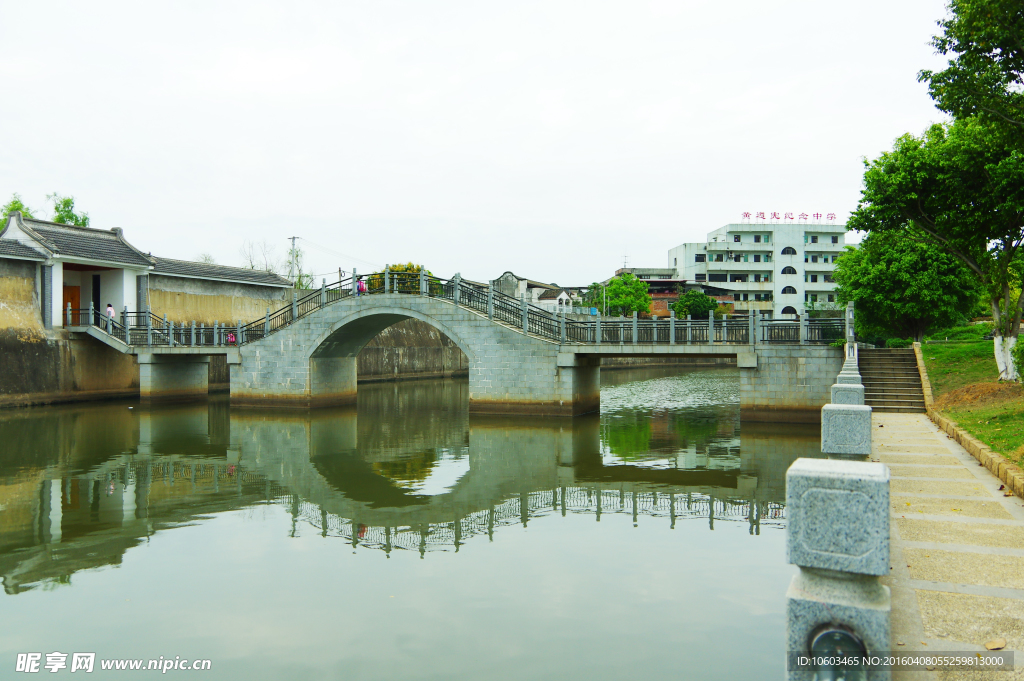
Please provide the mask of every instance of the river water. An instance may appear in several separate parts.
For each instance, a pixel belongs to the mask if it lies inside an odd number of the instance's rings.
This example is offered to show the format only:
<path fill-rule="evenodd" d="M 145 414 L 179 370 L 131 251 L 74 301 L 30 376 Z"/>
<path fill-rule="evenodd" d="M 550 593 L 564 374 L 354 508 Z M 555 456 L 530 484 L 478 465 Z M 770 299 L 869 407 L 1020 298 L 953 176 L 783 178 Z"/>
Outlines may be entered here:
<path fill-rule="evenodd" d="M 358 408 L 312 411 L 231 410 L 223 397 L 204 403 L 150 408 L 122 402 L 0 412 L 0 678 L 14 677 L 18 653 L 66 653 L 69 674 L 74 652 L 95 652 L 94 678 L 119 678 L 125 673 L 100 670 L 102 659 L 211 660 L 203 679 L 615 679 L 648 674 L 684 679 L 780 679 L 784 673 L 784 592 L 795 570 L 785 562 L 785 470 L 796 457 L 819 455 L 815 427 L 739 423 L 739 378 L 736 369 L 603 371 L 601 416 L 567 419 L 468 415 L 466 381 L 425 381 L 360 385 Z"/>

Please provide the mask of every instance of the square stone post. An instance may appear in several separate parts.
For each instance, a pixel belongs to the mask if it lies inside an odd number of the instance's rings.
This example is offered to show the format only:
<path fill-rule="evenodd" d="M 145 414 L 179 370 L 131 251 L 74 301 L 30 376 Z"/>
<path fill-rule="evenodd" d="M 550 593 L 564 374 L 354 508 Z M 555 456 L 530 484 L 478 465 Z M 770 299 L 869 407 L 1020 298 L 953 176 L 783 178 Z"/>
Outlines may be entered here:
<path fill-rule="evenodd" d="M 458 273 L 456 273 L 453 279 L 453 299 L 456 306 L 460 306 L 461 292 L 461 275 Z"/>
<path fill-rule="evenodd" d="M 566 343 L 566 313 L 563 311 L 559 316 L 560 339 L 562 343 Z"/>
<path fill-rule="evenodd" d="M 126 305 L 125 305 L 122 312 L 121 317 L 121 325 L 127 329 L 129 325 L 128 320 L 128 309 Z"/>
<path fill-rule="evenodd" d="M 297 293 L 293 289 L 293 294 L 291 304 L 291 322 L 294 322 L 298 318 L 297 301 Z"/>
<path fill-rule="evenodd" d="M 807 344 L 808 340 L 808 317 L 806 313 L 802 315 L 798 315 L 799 335 L 799 344 Z"/>
<path fill-rule="evenodd" d="M 715 344 L 715 329 L 714 310 L 709 311 L 708 328 L 708 344 Z"/>
<path fill-rule="evenodd" d="M 489 282 L 488 286 L 487 297 L 487 311 L 488 319 L 493 320 L 494 316 L 494 288 L 493 283 Z"/>
<path fill-rule="evenodd" d="M 321 308 L 325 307 L 327 302 L 326 293 L 326 279 L 322 279 L 321 292 L 320 291 L 319 307 Z"/>
<path fill-rule="evenodd" d="M 88 326 L 95 324 L 95 318 L 94 305 L 92 301 L 90 301 L 89 306 L 89 315 L 87 325 Z"/>
<path fill-rule="evenodd" d="M 428 292 L 428 287 L 426 275 L 426 271 L 422 267 L 419 273 L 420 289 L 420 295 L 425 296 Z"/>
<path fill-rule="evenodd" d="M 800 573 L 793 578 L 787 593 L 787 678 L 793 681 L 809 681 L 826 670 L 798 664 L 798 658 L 819 650 L 833 651 L 837 639 L 844 639 L 849 647 L 869 655 L 880 655 L 890 650 L 890 591 L 879 583 L 879 577 L 889 574 L 890 500 L 888 467 L 879 463 L 800 458 L 792 464 L 786 475 L 787 539 L 787 561 L 800 567 Z M 872 681 L 888 681 L 892 672 L 886 670 L 868 670 L 866 678 Z"/>
<path fill-rule="evenodd" d="M 240 346 L 243 342 L 242 333 L 242 324 L 241 320 L 236 320 L 236 328 L 235 343 L 236 347 Z"/>
<path fill-rule="evenodd" d="M 191 346 L 195 347 L 196 343 L 196 325 L 194 319 L 191 323 Z"/>
<path fill-rule="evenodd" d="M 601 341 L 601 315 L 599 311 L 599 314 L 595 316 L 595 338 L 594 340 L 595 344 L 599 344 Z"/>
<path fill-rule="evenodd" d="M 147 307 L 146 314 L 147 342 L 147 346 L 152 346 L 152 321 L 150 312 Z"/>
<path fill-rule="evenodd" d="M 689 344 L 692 342 L 692 317 L 689 313 L 686 318 L 686 343 Z"/>
<path fill-rule="evenodd" d="M 671 310 L 669 318 L 669 344 L 673 346 L 676 342 L 675 333 L 675 323 L 676 319 L 674 310 Z"/>
<path fill-rule="evenodd" d="M 632 317 L 632 343 L 637 345 L 638 339 L 638 315 L 637 311 L 634 311 Z"/>
<path fill-rule="evenodd" d="M 169 322 L 165 322 L 165 330 L 168 335 L 168 341 L 169 347 L 174 347 L 174 325 L 173 321 Z"/>
<path fill-rule="evenodd" d="M 352 284 L 351 293 L 354 297 L 357 293 L 358 279 L 356 268 L 352 268 Z"/>
<path fill-rule="evenodd" d="M 389 267 L 386 267 L 384 273 L 384 293 L 388 293 L 390 284 L 390 271 Z"/>
<path fill-rule="evenodd" d="M 270 327 L 270 309 L 268 306 L 266 313 L 264 327 L 264 336 L 269 335 Z"/>
<path fill-rule="evenodd" d="M 524 334 L 528 333 L 528 306 L 524 295 L 521 299 L 522 330 Z"/>
<path fill-rule="evenodd" d="M 748 321 L 748 344 L 754 345 L 755 341 L 755 319 L 756 311 L 752 309 L 747 313 L 749 314 Z"/>
<path fill-rule="evenodd" d="M 72 326 L 72 314 L 70 301 L 67 305 L 66 322 L 66 326 Z"/>

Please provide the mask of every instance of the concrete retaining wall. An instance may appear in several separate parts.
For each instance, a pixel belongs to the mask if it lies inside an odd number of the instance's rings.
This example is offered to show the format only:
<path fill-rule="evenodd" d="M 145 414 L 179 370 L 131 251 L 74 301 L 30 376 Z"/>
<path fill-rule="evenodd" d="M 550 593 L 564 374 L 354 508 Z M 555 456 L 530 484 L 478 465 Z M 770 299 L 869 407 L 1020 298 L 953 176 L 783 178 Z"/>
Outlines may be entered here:
<path fill-rule="evenodd" d="M 817 345 L 758 345 L 757 350 L 757 368 L 741 368 L 741 419 L 751 421 L 775 421 L 793 423 L 805 422 L 812 423 L 820 422 L 820 409 L 831 401 L 831 387 L 842 368 L 844 359 L 844 349 Z"/>
<path fill-rule="evenodd" d="M 0 356 L 2 360 L 0 371 L 0 406 L 24 406 L 28 405 L 134 396 L 139 392 L 139 373 L 135 357 L 118 352 L 91 338 L 72 339 L 62 332 L 48 337 L 28 329 L 0 329 Z"/>

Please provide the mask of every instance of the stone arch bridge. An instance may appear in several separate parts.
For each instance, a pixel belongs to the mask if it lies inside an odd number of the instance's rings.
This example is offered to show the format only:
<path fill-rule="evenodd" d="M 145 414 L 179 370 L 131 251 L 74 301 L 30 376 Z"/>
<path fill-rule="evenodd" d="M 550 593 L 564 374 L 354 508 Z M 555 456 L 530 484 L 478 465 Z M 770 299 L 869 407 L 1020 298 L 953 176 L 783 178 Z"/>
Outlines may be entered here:
<path fill-rule="evenodd" d="M 148 314 L 121 322 L 84 311 L 68 311 L 68 326 L 139 357 L 142 398 L 183 397 L 205 392 L 205 363 L 211 354 L 227 354 L 231 377 L 232 405 L 311 407 L 355 402 L 357 389 L 356 360 L 359 351 L 383 329 L 411 317 L 431 325 L 449 337 L 466 355 L 469 367 L 469 408 L 474 412 L 572 416 L 598 410 L 600 401 L 600 359 L 612 356 L 678 356 L 735 357 L 741 374 L 741 411 L 744 418 L 759 420 L 818 421 L 820 407 L 830 401 L 830 387 L 842 366 L 843 352 L 829 343 L 847 334 L 845 319 L 760 320 L 756 315 L 701 319 L 646 319 L 553 313 L 476 284 L 418 274 L 386 272 L 368 276 L 368 291 L 359 294 L 351 277 L 295 297 L 291 304 L 252 322 L 218 327 L 177 326 Z"/>

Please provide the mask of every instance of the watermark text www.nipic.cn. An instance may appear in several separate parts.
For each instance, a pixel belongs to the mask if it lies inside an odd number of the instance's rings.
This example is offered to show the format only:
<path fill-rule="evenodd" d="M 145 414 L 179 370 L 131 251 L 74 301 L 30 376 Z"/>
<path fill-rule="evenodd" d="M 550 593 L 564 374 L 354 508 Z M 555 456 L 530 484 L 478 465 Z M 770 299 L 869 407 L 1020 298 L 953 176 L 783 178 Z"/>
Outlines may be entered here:
<path fill-rule="evenodd" d="M 104 670 L 144 670 L 165 673 L 169 671 L 202 671 L 211 669 L 211 661 L 207 659 L 185 660 L 179 656 L 146 660 L 132 659 L 100 659 L 97 666 L 96 653 L 68 653 L 54 652 L 45 654 L 37 652 L 33 653 L 17 653 L 15 672 L 32 673 L 46 672 L 55 673 L 62 671 L 91 673 L 97 668 Z"/>

